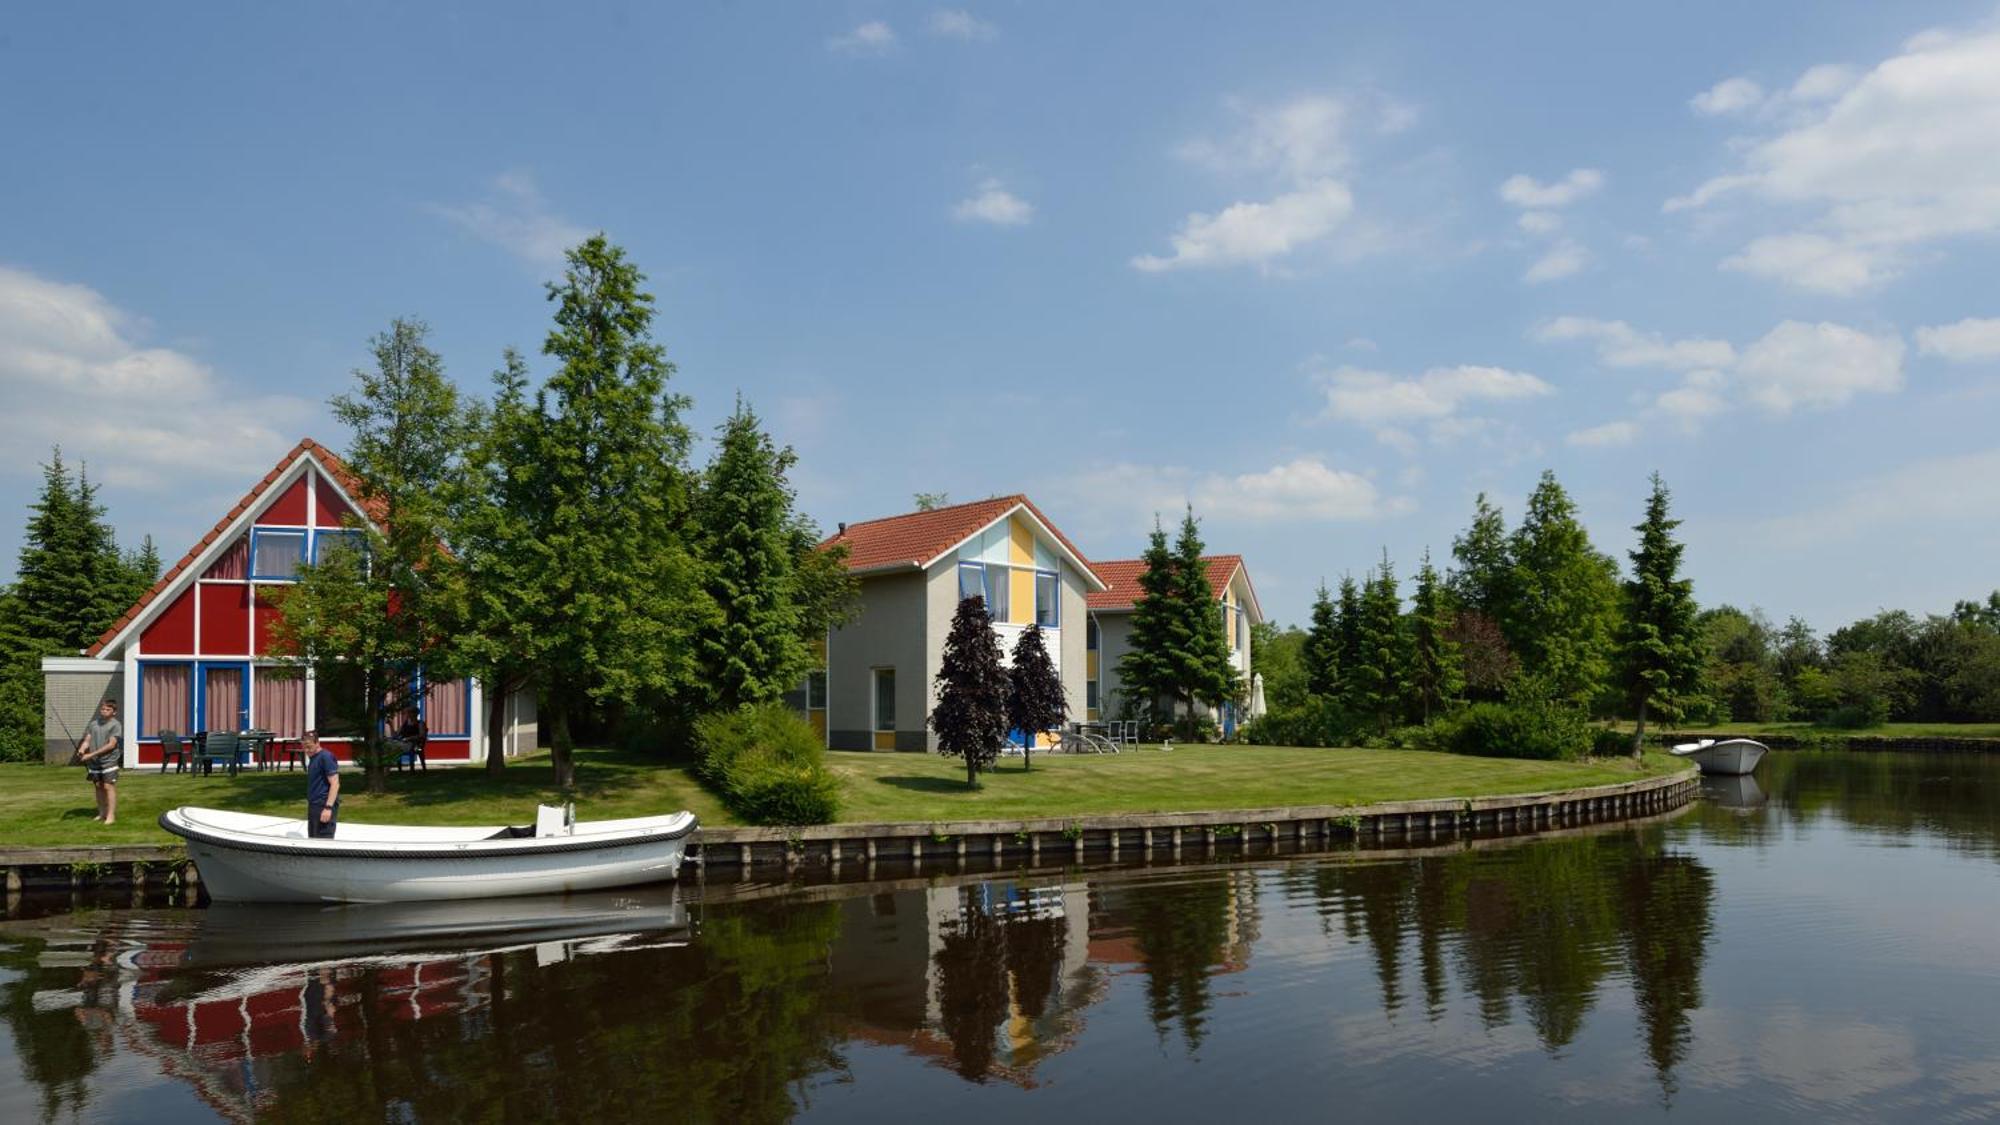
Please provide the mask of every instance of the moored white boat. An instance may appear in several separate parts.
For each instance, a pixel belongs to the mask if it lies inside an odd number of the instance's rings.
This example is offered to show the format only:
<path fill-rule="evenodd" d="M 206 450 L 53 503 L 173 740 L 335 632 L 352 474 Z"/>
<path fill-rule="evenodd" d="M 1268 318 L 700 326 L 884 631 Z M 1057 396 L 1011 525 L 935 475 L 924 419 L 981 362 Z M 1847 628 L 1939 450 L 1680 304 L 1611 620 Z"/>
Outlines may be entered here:
<path fill-rule="evenodd" d="M 1750 775 L 1769 748 L 1754 740 L 1737 738 L 1720 740 L 1708 739 L 1674 746 L 1671 751 L 1674 755 L 1693 760 L 1704 774 L 1725 776 Z"/>
<path fill-rule="evenodd" d="M 561 810 L 544 806 L 534 826 L 432 827 L 341 823 L 334 839 L 309 838 L 304 820 L 192 807 L 176 808 L 160 815 L 160 827 L 184 838 L 209 897 L 222 902 L 403 902 L 574 893 L 674 879 L 697 823 L 693 813 L 590 822 L 569 822 Z"/>

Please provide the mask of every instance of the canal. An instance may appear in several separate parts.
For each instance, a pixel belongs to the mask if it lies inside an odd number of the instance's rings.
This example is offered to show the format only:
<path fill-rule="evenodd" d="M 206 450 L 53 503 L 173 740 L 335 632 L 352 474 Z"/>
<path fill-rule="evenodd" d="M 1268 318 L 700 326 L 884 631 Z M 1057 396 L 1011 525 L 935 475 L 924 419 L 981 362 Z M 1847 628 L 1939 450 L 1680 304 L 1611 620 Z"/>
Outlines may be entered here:
<path fill-rule="evenodd" d="M 912 876 L 868 883 L 686 887 L 582 898 L 390 909 L 185 908 L 27 899 L 0 926 L 0 1120 L 778 1121 L 1116 1119 L 1174 1121 L 1324 1118 L 1403 1120 L 1973 1121 L 2000 1117 L 2000 755 L 1774 752 L 1750 783 L 1709 784 L 1697 804 L 1665 817 L 1509 841 L 1455 841 L 1400 854 L 1332 851 L 1087 870 Z"/>

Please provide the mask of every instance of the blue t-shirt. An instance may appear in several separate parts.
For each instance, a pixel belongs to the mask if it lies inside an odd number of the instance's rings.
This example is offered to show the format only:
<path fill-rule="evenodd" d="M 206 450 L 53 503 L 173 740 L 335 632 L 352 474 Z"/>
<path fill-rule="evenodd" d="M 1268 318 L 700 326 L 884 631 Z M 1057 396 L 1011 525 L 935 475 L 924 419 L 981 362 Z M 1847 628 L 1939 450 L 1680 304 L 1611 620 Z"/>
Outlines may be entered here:
<path fill-rule="evenodd" d="M 338 771 L 337 757 L 329 750 L 322 746 L 309 759 L 306 767 L 309 805 L 317 807 L 326 804 L 331 788 L 331 779 Z"/>

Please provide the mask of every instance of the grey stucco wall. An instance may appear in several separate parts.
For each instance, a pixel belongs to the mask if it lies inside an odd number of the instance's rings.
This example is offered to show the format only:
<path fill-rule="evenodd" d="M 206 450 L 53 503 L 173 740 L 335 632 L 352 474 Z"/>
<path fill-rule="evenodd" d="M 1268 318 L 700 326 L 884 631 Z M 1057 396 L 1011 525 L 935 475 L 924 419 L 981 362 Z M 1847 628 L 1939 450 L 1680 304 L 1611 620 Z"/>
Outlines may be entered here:
<path fill-rule="evenodd" d="M 1122 686 L 1117 672 L 1119 660 L 1130 650 L 1131 615 L 1128 611 L 1097 614 L 1099 626 L 1100 714 L 1106 720 L 1120 718 L 1124 713 L 1123 702 L 1119 694 Z"/>
<path fill-rule="evenodd" d="M 1066 562 L 1061 566 L 1059 618 L 1060 624 L 1060 666 L 1071 721 L 1083 721 L 1086 717 L 1088 670 L 1087 648 L 1088 636 L 1088 611 L 1085 601 L 1086 590 L 1082 574 Z"/>
<path fill-rule="evenodd" d="M 924 749 L 925 688 L 929 681 L 926 652 L 926 576 L 916 571 L 863 578 L 856 619 L 828 636 L 828 724 L 830 745 L 837 749 L 872 749 L 871 697 L 874 667 L 896 668 L 896 720 L 898 749 Z"/>
<path fill-rule="evenodd" d="M 99 703 L 106 698 L 118 701 L 120 718 L 129 729 L 136 730 L 137 717 L 128 715 L 122 695 L 122 678 L 119 665 L 107 662 L 102 667 L 86 671 L 44 671 L 44 709 L 43 721 L 45 762 L 67 763 L 84 728 L 95 714 Z M 126 764 L 136 764 L 130 755 L 131 745 L 128 740 Z"/>

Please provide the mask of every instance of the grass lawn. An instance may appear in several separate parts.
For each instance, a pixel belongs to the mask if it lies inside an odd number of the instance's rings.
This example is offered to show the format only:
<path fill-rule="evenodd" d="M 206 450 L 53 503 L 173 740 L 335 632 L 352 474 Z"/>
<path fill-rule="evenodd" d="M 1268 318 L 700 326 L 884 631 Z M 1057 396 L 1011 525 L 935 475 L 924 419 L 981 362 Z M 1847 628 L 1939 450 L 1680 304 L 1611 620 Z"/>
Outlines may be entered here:
<path fill-rule="evenodd" d="M 1759 734 L 1777 734 L 1796 735 L 1817 734 L 1863 738 L 2000 738 L 2000 723 L 1888 723 L 1875 727 L 1853 730 L 1822 727 L 1806 722 L 1777 722 L 1765 723 L 1744 722 L 1703 725 L 1683 724 L 1659 729 L 1754 737 Z M 1622 729 L 1631 730 L 1631 723 L 1620 723 Z"/>
<path fill-rule="evenodd" d="M 1628 781 L 1680 768 L 1665 754 L 1650 754 L 1640 768 L 1624 760 L 1581 764 L 1497 760 L 1408 751 L 1184 745 L 1168 753 L 1153 749 L 1117 755 L 1038 757 L 1030 773 L 1013 759 L 985 775 L 980 790 L 966 790 L 962 765 L 934 754 L 833 752 L 827 760 L 841 780 L 845 821 L 943 821 L 1375 802 L 1402 799 L 1506 794 Z M 0 847 L 175 842 L 154 823 L 161 811 L 184 804 L 303 817 L 304 774 L 279 772 L 200 777 L 129 768 L 123 772 L 118 823 L 108 828 L 95 823 L 91 790 L 81 768 L 0 764 Z M 527 823 L 537 801 L 555 799 L 546 754 L 511 762 L 500 781 L 492 782 L 477 768 L 392 773 L 388 795 L 371 798 L 356 771 L 343 772 L 343 821 L 430 824 Z M 736 822 L 683 765 L 662 765 L 641 757 L 604 750 L 580 750 L 578 815 L 591 820 L 692 808 L 706 825 Z"/>

